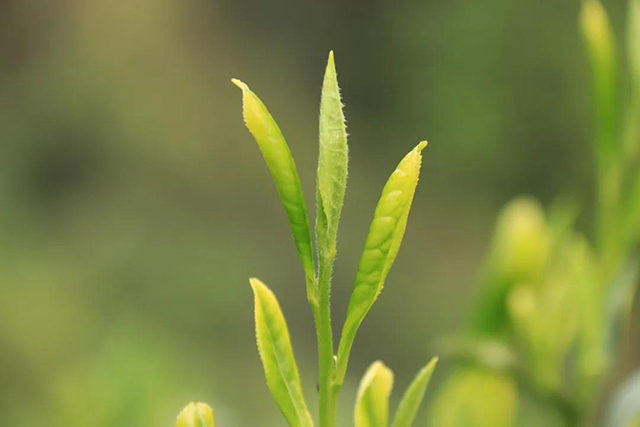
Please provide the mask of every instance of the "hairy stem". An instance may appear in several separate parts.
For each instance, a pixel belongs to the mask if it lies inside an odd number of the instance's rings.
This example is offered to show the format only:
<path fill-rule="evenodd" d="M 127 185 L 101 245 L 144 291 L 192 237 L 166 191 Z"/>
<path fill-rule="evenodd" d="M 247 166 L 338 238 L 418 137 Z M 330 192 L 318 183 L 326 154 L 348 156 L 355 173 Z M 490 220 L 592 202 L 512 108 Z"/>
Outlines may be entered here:
<path fill-rule="evenodd" d="M 334 369 L 333 340 L 330 312 L 330 288 L 333 265 L 333 261 L 335 257 L 335 254 L 320 254 L 319 261 L 318 297 L 319 301 L 316 319 L 316 325 L 318 345 L 319 363 L 319 391 L 320 397 L 319 401 L 320 411 L 320 427 L 335 427 L 336 419 L 336 407 L 334 399 L 332 399 L 332 381 Z"/>

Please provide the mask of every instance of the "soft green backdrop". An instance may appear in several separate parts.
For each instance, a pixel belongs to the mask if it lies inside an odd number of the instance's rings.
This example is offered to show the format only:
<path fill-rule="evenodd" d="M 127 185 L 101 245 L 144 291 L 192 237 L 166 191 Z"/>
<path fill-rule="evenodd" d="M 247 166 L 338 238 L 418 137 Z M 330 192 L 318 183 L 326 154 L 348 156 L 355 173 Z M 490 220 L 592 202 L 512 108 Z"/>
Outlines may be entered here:
<path fill-rule="evenodd" d="M 242 124 L 239 92 L 228 80 L 239 76 L 258 92 L 280 124 L 296 158 L 308 202 L 313 200 L 320 88 L 327 52 L 334 48 L 350 134 L 350 178 L 341 226 L 332 305 L 336 328 L 344 318 L 360 252 L 381 187 L 399 159 L 422 138 L 430 141 L 404 244 L 384 292 L 359 332 L 340 409 L 348 421 L 358 380 L 371 360 L 381 359 L 395 371 L 399 390 L 436 351 L 435 338 L 455 331 L 466 319 L 497 211 L 511 196 L 527 192 L 547 202 L 564 193 L 592 206 L 591 112 L 588 68 L 577 28 L 579 1 L 446 0 L 290 1 L 238 0 L 6 0 L 0 6 L 0 425 L 168 427 L 187 400 L 210 401 L 222 426 L 280 426 L 284 424 L 266 388 L 255 345 L 249 276 L 259 276 L 276 292 L 287 317 L 308 397 L 315 395 L 315 334 L 305 295 L 303 275 L 281 206 L 257 146 Z M 623 36 L 626 1 L 606 0 L 619 39 Z M 640 363 L 638 341 L 624 348 L 620 374 Z M 447 371 L 444 363 L 438 368 L 431 393 Z M 589 209 L 583 227 L 589 233 Z"/>

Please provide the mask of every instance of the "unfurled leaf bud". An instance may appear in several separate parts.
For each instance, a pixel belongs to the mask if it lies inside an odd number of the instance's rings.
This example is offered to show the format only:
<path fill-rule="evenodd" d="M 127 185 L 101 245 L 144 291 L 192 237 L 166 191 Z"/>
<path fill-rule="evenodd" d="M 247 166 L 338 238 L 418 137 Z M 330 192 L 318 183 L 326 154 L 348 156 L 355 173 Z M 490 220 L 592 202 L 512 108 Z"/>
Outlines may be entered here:
<path fill-rule="evenodd" d="M 176 427 L 215 427 L 215 419 L 213 411 L 207 404 L 199 402 L 191 402 L 181 411 L 177 418 Z"/>
<path fill-rule="evenodd" d="M 551 238 L 542 208 L 537 201 L 531 198 L 521 197 L 509 202 L 503 209 L 499 217 L 496 230 L 496 237 L 494 249 L 494 261 L 500 275 L 519 281 L 528 280 L 539 273 L 544 267 L 549 255 Z"/>

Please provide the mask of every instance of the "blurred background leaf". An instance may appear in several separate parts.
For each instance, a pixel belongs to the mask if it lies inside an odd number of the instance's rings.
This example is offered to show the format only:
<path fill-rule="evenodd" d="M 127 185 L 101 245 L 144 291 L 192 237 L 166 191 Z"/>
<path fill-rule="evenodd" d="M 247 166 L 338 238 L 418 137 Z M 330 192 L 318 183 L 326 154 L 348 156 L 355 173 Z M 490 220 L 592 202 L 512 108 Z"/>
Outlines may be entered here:
<path fill-rule="evenodd" d="M 637 372 L 625 381 L 612 397 L 612 400 L 607 412 L 606 427 L 636 427 L 640 421 L 640 372 Z"/>

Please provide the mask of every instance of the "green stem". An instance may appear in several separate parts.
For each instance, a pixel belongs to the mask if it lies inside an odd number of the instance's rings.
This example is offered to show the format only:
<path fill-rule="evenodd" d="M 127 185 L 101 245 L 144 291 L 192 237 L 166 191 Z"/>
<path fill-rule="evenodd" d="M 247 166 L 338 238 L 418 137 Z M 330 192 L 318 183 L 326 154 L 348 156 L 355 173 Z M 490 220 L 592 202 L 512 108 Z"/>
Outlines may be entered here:
<path fill-rule="evenodd" d="M 334 369 L 333 339 L 330 312 L 330 289 L 333 264 L 334 254 L 320 254 L 319 259 L 319 268 L 318 291 L 319 302 L 316 320 L 319 360 L 319 389 L 320 397 L 319 401 L 320 411 L 320 427 L 335 427 L 336 423 L 336 405 L 333 396 L 332 383 Z"/>

